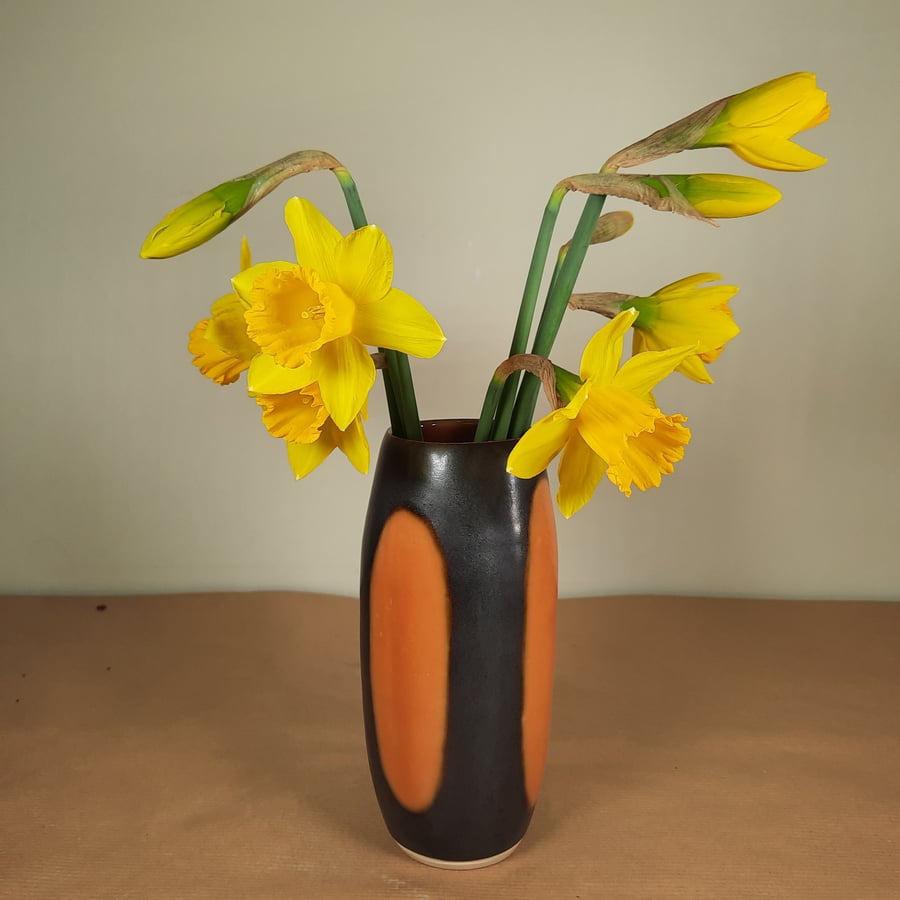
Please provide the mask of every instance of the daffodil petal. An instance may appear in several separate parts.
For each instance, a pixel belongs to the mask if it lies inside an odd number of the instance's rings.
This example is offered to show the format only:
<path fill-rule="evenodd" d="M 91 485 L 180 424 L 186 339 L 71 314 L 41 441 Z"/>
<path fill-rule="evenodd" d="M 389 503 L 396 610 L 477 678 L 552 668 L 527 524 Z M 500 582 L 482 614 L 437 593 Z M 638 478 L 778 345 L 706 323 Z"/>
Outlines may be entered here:
<path fill-rule="evenodd" d="M 643 331 L 635 328 L 633 332 L 632 351 L 633 356 L 649 350 L 664 349 L 656 345 L 655 334 L 651 331 Z"/>
<path fill-rule="evenodd" d="M 699 352 L 706 352 L 722 346 L 740 333 L 740 328 L 735 322 L 725 299 L 717 292 L 705 296 L 698 291 L 690 298 L 657 305 L 655 309 L 648 303 L 650 324 L 644 328 L 639 324 L 635 326 L 635 333 L 645 333 L 650 337 L 644 349 L 665 349 L 681 346 L 696 346 Z M 644 309 L 640 306 L 643 318 Z"/>
<path fill-rule="evenodd" d="M 520 478 L 529 478 L 534 477 L 544 471 L 552 460 L 563 448 L 573 428 L 572 420 L 564 410 L 555 410 L 536 422 L 519 440 L 509 455 L 507 461 L 507 471 Z"/>
<path fill-rule="evenodd" d="M 285 220 L 293 237 L 297 259 L 301 266 L 315 269 L 324 281 L 338 282 L 338 273 L 335 263 L 335 252 L 343 236 L 314 205 L 305 199 L 294 197 L 287 201 L 285 208 Z"/>
<path fill-rule="evenodd" d="M 759 137 L 745 139 L 739 143 L 734 143 L 731 148 L 735 154 L 750 164 L 763 168 L 780 171 L 807 171 L 821 166 L 828 162 L 827 158 L 813 152 L 789 140 L 777 140 L 760 135 Z"/>
<path fill-rule="evenodd" d="M 295 368 L 290 368 L 279 365 L 272 356 L 259 352 L 250 362 L 248 374 L 248 390 L 255 394 L 282 394 L 299 390 L 308 386 L 316 380 L 311 364 Z"/>
<path fill-rule="evenodd" d="M 248 241 L 245 235 L 242 238 L 240 254 L 240 270 L 242 271 L 252 267 L 252 256 Z"/>
<path fill-rule="evenodd" d="M 806 126 L 806 129 L 810 129 L 824 123 L 829 120 L 831 109 L 830 105 L 826 101 L 824 105 L 818 113 L 812 117 Z"/>
<path fill-rule="evenodd" d="M 302 443 L 286 442 L 288 458 L 296 479 L 304 478 L 319 466 L 330 454 L 335 448 L 335 444 L 331 442 L 324 435 L 312 443 Z"/>
<path fill-rule="evenodd" d="M 787 123 L 783 127 L 792 129 L 791 134 L 804 129 L 812 116 L 825 102 L 825 92 L 816 87 L 816 77 L 813 73 L 797 72 L 770 80 L 735 96 L 726 111 L 727 118 L 734 127 L 741 128 L 752 126 L 765 127 Z"/>
<path fill-rule="evenodd" d="M 607 464 L 601 457 L 597 456 L 576 431 L 571 436 L 562 452 L 558 468 L 559 488 L 557 495 L 557 503 L 563 515 L 568 518 L 583 507 L 591 498 L 606 470 Z"/>
<path fill-rule="evenodd" d="M 376 225 L 368 225 L 349 234 L 337 245 L 334 256 L 337 281 L 346 293 L 358 303 L 365 305 L 382 299 L 390 290 L 393 274 L 393 255 L 391 246 L 385 234 Z"/>
<path fill-rule="evenodd" d="M 446 339 L 437 321 L 419 302 L 401 290 L 393 288 L 378 302 L 362 305 L 357 308 L 353 329 L 354 335 L 366 345 L 396 350 L 421 358 L 431 358 L 439 352 Z"/>
<path fill-rule="evenodd" d="M 708 282 L 717 281 L 723 277 L 721 274 L 705 272 L 707 273 L 699 273 L 680 279 L 665 286 L 654 292 L 654 296 L 660 299 L 668 299 L 671 297 L 678 297 L 691 292 L 696 288 Z"/>
<path fill-rule="evenodd" d="M 617 387 L 641 397 L 649 393 L 661 380 L 669 375 L 686 359 L 697 354 L 697 346 L 692 347 L 679 347 L 658 351 L 647 351 L 632 357 L 624 363 L 613 379 L 613 384 Z"/>
<path fill-rule="evenodd" d="M 327 427 L 334 430 L 330 433 L 338 448 L 343 452 L 354 467 L 363 474 L 368 473 L 370 455 L 369 446 L 364 429 L 361 416 L 357 416 L 345 431 L 339 431 L 333 423 L 329 422 Z"/>
<path fill-rule="evenodd" d="M 704 351 L 698 354 L 698 357 L 705 363 L 709 363 L 715 361 L 720 356 L 724 349 L 724 347 L 719 347 L 708 351 Z"/>
<path fill-rule="evenodd" d="M 366 347 L 353 337 L 344 337 L 324 345 L 313 357 L 313 367 L 321 392 L 323 403 L 339 429 L 344 431 L 360 412 L 375 381 L 375 366 Z"/>
<path fill-rule="evenodd" d="M 622 355 L 624 336 L 639 314 L 636 309 L 625 309 L 593 336 L 586 346 L 581 359 L 580 375 L 583 380 L 590 378 L 602 384 L 611 380 L 619 366 Z"/>
<path fill-rule="evenodd" d="M 715 381 L 710 375 L 703 362 L 699 354 L 684 359 L 675 370 L 697 383 L 711 384 Z"/>

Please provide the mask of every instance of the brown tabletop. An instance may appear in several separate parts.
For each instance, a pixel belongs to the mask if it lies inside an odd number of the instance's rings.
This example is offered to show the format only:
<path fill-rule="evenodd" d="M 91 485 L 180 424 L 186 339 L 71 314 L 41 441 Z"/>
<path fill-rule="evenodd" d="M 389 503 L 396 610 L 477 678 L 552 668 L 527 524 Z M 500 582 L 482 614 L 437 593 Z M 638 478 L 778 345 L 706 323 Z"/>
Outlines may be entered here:
<path fill-rule="evenodd" d="M 514 856 L 496 867 L 472 872 L 443 872 L 403 857 L 383 828 L 369 781 L 361 720 L 356 602 L 350 599 L 293 592 L 135 597 L 0 598 L 0 896 L 12 900 L 136 898 L 416 898 L 771 898 L 900 899 L 900 603 L 798 602 L 648 597 L 578 599 L 561 601 L 553 732 L 544 786 L 531 828 Z"/>

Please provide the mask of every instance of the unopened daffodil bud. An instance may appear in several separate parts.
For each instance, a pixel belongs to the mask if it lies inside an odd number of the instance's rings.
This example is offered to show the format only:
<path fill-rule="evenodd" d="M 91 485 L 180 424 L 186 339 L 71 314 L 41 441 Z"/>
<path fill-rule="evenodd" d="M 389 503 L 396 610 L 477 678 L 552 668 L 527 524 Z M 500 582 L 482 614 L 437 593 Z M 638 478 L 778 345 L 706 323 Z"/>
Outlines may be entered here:
<path fill-rule="evenodd" d="M 806 72 L 799 72 L 777 78 L 736 94 L 720 99 L 661 129 L 615 154 L 603 167 L 604 172 L 640 165 L 684 150 L 711 147 L 726 147 L 750 164 L 779 171 L 804 171 L 823 165 L 827 159 L 792 142 L 794 135 L 827 121 L 830 111 L 826 93 L 816 86 L 816 75 Z"/>
<path fill-rule="evenodd" d="M 827 121 L 831 112 L 826 93 L 817 87 L 815 74 L 800 72 L 775 79 L 728 98 L 722 110 L 710 127 L 694 147 L 728 147 L 745 161 L 760 167 L 783 171 L 806 171 L 823 165 L 827 159 L 792 142 L 794 135 Z"/>
<path fill-rule="evenodd" d="M 221 184 L 173 210 L 150 232 L 144 242 L 140 252 L 141 258 L 160 259 L 178 255 L 196 247 L 209 240 L 227 227 L 245 208 L 247 199 L 256 180 L 249 176 Z"/>
<path fill-rule="evenodd" d="M 758 179 L 735 175 L 713 174 L 670 175 L 661 177 L 645 176 L 643 182 L 659 191 L 662 197 L 676 200 L 679 195 L 702 216 L 711 219 L 744 217 L 766 211 L 781 199 L 781 192 L 771 185 Z"/>
<path fill-rule="evenodd" d="M 152 230 L 145 240 L 140 253 L 141 257 L 155 259 L 172 257 L 193 249 L 214 237 L 283 182 L 294 175 L 324 169 L 334 170 L 342 184 L 350 176 L 336 158 L 322 151 L 307 150 L 293 153 L 260 168 L 214 187 L 172 211 Z"/>
<path fill-rule="evenodd" d="M 743 176 L 724 174 L 649 175 L 609 173 L 592 173 L 570 177 L 561 182 L 567 189 L 592 194 L 614 196 L 639 202 L 661 211 L 668 211 L 709 222 L 718 218 L 730 218 L 751 215 L 764 211 L 780 200 L 781 194 L 776 188 L 760 180 Z"/>
<path fill-rule="evenodd" d="M 634 224 L 633 214 L 624 210 L 618 210 L 600 216 L 589 241 L 590 245 L 606 243 L 616 239 L 627 233 Z M 560 247 L 562 252 L 566 253 L 572 242 L 568 241 Z"/>

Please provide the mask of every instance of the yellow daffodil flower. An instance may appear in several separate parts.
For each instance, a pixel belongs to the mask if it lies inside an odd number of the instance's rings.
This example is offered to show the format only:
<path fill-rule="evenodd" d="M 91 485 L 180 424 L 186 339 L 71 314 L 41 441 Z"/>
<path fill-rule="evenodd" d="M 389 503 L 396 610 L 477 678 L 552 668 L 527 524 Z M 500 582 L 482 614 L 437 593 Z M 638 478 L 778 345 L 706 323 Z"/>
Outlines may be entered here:
<path fill-rule="evenodd" d="M 830 109 L 825 92 L 816 86 L 816 77 L 813 73 L 801 72 L 780 77 L 730 97 L 714 122 L 695 147 L 728 147 L 748 163 L 764 168 L 785 171 L 806 171 L 825 164 L 827 159 L 792 142 L 792 138 L 798 133 L 821 124 L 829 118 Z"/>
<path fill-rule="evenodd" d="M 696 343 L 697 355 L 687 357 L 678 365 L 677 370 L 696 382 L 713 383 L 703 363 L 714 361 L 722 351 L 724 345 L 741 331 L 734 321 L 728 302 L 739 290 L 735 285 L 707 285 L 723 276 L 713 273 L 700 273 L 679 280 L 658 290 L 648 297 L 634 297 L 622 303 L 622 308 L 635 308 L 639 314 L 633 325 L 633 353 L 664 350 Z"/>
<path fill-rule="evenodd" d="M 633 485 L 642 490 L 661 483 L 661 475 L 673 472 L 673 464 L 682 458 L 691 434 L 682 415 L 664 415 L 651 401 L 650 390 L 697 350 L 692 346 L 645 352 L 629 359 L 619 369 L 625 333 L 639 315 L 636 309 L 625 310 L 595 334 L 586 347 L 581 360 L 580 376 L 583 383 L 571 401 L 536 422 L 520 439 L 508 457 L 507 471 L 523 479 L 539 475 L 560 452 L 558 504 L 565 517 L 570 517 L 589 501 L 604 474 L 625 494 L 629 496 Z"/>
<path fill-rule="evenodd" d="M 288 447 L 289 461 L 298 479 L 312 471 L 336 448 L 341 449 L 356 468 L 364 473 L 368 470 L 369 450 L 362 424 L 363 415 L 358 415 L 345 432 L 340 431 L 330 418 L 322 402 L 320 390 L 316 383 L 305 385 L 300 389 L 278 394 L 268 394 L 256 391 L 250 385 L 250 393 L 262 409 L 263 424 L 272 436 L 284 439 Z M 261 355 L 259 346 L 249 338 L 244 314 L 248 307 L 236 294 L 230 294 L 219 299 L 212 305 L 212 316 L 200 321 L 192 331 L 189 340 L 189 349 L 194 355 L 194 363 L 204 375 L 222 386 L 232 383 Z M 241 272 L 252 266 L 249 245 L 244 237 L 241 250 Z"/>
<path fill-rule="evenodd" d="M 259 352 L 259 347 L 247 336 L 247 326 L 244 318 L 245 304 L 233 293 L 222 297 L 214 303 L 211 309 L 212 317 L 201 320 L 190 333 L 188 347 L 193 356 L 193 364 L 206 376 L 222 386 L 235 382 L 243 371 L 249 368 L 251 361 Z M 253 264 L 247 239 L 243 237 L 241 248 L 241 271 L 249 268 Z"/>
<path fill-rule="evenodd" d="M 393 262 L 391 246 L 383 232 L 374 225 L 365 226 L 344 237 L 310 202 L 294 197 L 286 203 L 285 218 L 294 240 L 298 263 L 278 262 L 259 264 L 242 272 L 232 280 L 236 293 L 248 307 L 244 313 L 249 338 L 260 347 L 262 358 L 255 367 L 265 373 L 264 383 L 250 370 L 251 389 L 274 394 L 290 392 L 316 382 L 325 408 L 339 430 L 345 430 L 355 421 L 375 380 L 375 368 L 367 344 L 427 358 L 436 355 L 445 339 L 439 325 L 419 302 L 392 286 Z"/>

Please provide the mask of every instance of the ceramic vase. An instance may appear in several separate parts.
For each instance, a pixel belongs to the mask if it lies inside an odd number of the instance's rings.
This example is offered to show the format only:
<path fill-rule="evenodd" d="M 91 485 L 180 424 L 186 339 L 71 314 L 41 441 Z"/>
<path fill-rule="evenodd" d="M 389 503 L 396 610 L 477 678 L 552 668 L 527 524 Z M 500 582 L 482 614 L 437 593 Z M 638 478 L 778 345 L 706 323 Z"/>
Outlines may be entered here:
<path fill-rule="evenodd" d="M 557 548 L 554 512 L 546 474 L 525 481 L 506 473 L 506 459 L 514 442 L 472 442 L 474 420 L 424 421 L 422 442 L 385 435 L 379 454 L 363 536 L 361 567 L 361 665 L 367 750 L 375 791 L 388 831 L 403 850 L 423 863 L 448 868 L 474 868 L 498 862 L 510 854 L 525 834 L 535 806 L 545 764 L 550 724 L 557 593 Z"/>

